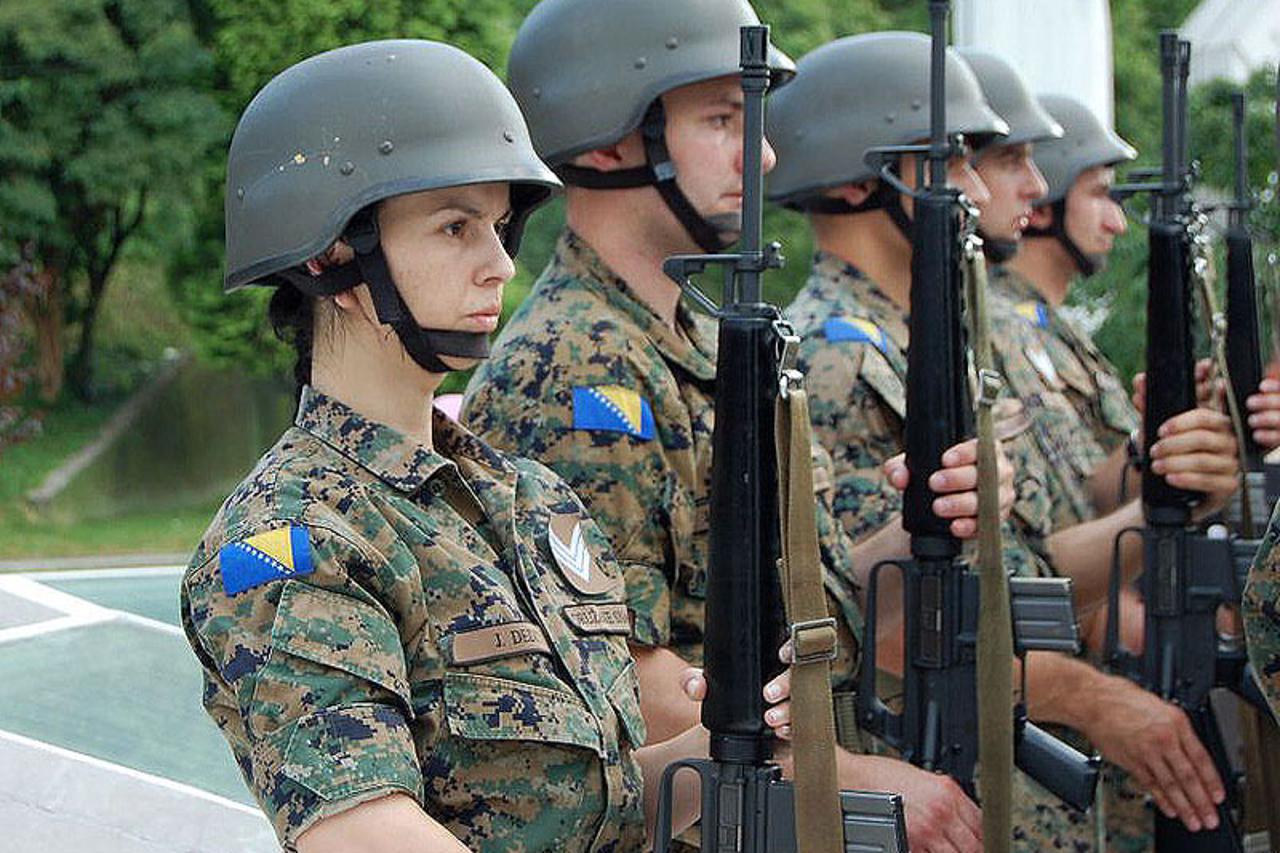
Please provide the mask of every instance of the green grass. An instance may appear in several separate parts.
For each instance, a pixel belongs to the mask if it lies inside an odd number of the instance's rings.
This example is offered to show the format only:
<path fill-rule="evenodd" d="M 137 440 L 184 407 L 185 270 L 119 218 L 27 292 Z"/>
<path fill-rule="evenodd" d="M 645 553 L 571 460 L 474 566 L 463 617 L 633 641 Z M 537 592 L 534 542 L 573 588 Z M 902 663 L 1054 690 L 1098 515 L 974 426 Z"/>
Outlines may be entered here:
<path fill-rule="evenodd" d="M 0 559 L 8 560 L 35 557 L 59 557 L 143 553 L 189 553 L 194 549 L 218 507 L 217 503 L 206 506 L 180 509 L 162 513 L 139 513 L 113 518 L 64 523 L 26 519 L 8 514 L 0 515 Z"/>

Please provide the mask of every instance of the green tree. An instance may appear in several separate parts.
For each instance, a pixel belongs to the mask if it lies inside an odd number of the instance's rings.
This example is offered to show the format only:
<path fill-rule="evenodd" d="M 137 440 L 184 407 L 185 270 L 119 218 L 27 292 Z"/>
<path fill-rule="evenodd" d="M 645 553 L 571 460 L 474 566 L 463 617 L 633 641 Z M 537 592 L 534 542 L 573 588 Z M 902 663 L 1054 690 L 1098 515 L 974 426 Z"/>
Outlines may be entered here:
<path fill-rule="evenodd" d="M 211 57 L 196 41 L 183 0 L 6 0 L 0 13 L 0 170 L 7 176 L 0 189 L 0 266 L 12 266 L 21 246 L 29 246 L 55 292 L 50 323 L 74 323 L 77 338 L 67 370 L 72 390 L 83 399 L 93 395 L 94 324 L 111 274 L 126 247 L 136 238 L 153 211 L 184 206 L 201 185 L 197 179 L 209 149 L 225 134 L 226 116 L 210 93 Z"/>
<path fill-rule="evenodd" d="M 381 38 L 423 38 L 449 42 L 462 48 L 499 71 L 505 66 L 506 54 L 515 32 L 534 0 L 355 0 L 200 0 L 203 39 L 214 52 L 221 104 L 230 114 L 239 115 L 257 91 L 276 74 L 305 57 L 343 45 Z M 231 294 L 223 294 L 223 185 L 230 134 L 224 135 L 217 150 L 204 164 L 202 198 L 195 239 L 174 254 L 168 266 L 169 283 L 183 317 L 193 329 L 201 356 L 214 364 L 235 364 L 255 371 L 279 371 L 290 363 L 291 354 L 275 339 L 265 321 L 265 307 L 271 293 L 262 288 L 246 288 Z"/>

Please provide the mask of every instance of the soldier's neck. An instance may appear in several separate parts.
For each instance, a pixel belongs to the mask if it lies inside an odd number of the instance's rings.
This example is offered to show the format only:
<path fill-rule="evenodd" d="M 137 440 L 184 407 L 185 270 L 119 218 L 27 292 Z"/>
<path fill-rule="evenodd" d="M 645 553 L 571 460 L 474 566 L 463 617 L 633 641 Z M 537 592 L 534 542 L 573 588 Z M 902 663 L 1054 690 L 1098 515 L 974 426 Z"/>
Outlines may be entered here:
<path fill-rule="evenodd" d="M 394 335 L 384 337 L 375 330 L 370 334 L 352 331 L 317 339 L 316 353 L 313 361 L 311 383 L 315 389 L 341 402 L 367 419 L 391 427 L 424 448 L 432 448 L 432 410 L 434 394 L 446 375 L 424 372 L 407 356 Z"/>
<path fill-rule="evenodd" d="M 662 262 L 672 254 L 697 251 L 686 246 L 673 246 L 672 235 L 661 233 L 659 229 L 645 227 L 642 217 L 626 217 L 616 210 L 595 210 L 589 206 L 575 205 L 572 199 L 567 207 L 567 224 L 600 258 L 608 268 L 626 283 L 633 296 L 649 307 L 668 328 L 676 329 L 677 308 L 681 294 L 680 287 L 662 272 Z"/>
<path fill-rule="evenodd" d="M 855 266 L 901 309 L 905 312 L 910 311 L 911 257 L 911 245 L 882 210 L 853 215 L 816 215 L 812 217 L 816 244 L 822 250 Z"/>
<path fill-rule="evenodd" d="M 1073 261 L 1055 239 L 1037 237 L 1023 240 L 1018 251 L 1007 265 L 1010 270 L 1028 280 L 1047 303 L 1057 307 L 1064 302 L 1077 275 L 1077 270 Z"/>

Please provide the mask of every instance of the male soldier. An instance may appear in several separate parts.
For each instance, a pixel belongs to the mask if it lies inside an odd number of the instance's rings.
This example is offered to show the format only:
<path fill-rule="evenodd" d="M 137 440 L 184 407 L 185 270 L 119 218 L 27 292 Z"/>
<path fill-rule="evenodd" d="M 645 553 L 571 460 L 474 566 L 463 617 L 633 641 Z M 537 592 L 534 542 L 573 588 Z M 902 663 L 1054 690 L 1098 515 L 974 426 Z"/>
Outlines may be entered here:
<path fill-rule="evenodd" d="M 818 437 L 832 455 L 836 469 L 835 510 L 854 536 L 866 536 L 898 510 L 897 497 L 883 488 L 879 464 L 902 449 L 911 264 L 911 198 L 894 189 L 863 161 L 869 148 L 920 141 L 928 134 L 929 40 L 916 34 L 883 33 L 838 40 L 811 53 L 800 62 L 797 81 L 774 97 L 769 128 L 779 151 L 779 165 L 770 182 L 770 197 L 809 213 L 819 251 L 809 283 L 786 312 L 804 338 L 800 364 L 810 379 L 811 412 Z M 1221 784 L 1192 770 L 1209 762 L 1180 712 L 1123 679 L 1111 677 L 1066 656 L 1035 653 L 1028 668 L 1030 716 L 1082 731 L 1109 759 L 1135 772 L 1162 804 L 1171 806 L 1193 826 L 1217 820 L 1213 802 L 1222 798 Z M 980 137 L 999 129 L 971 72 L 957 56 L 947 62 L 948 131 Z M 1088 847 L 1083 822 L 1051 808 L 1046 806 L 1020 812 L 1021 844 Z M 1046 491 L 1037 466 L 1021 477 L 1015 513 L 1028 531 L 1050 530 L 1047 508 L 1021 497 Z M 959 155 L 951 162 L 950 179 L 975 201 L 984 202 L 988 191 Z M 904 155 L 896 165 L 901 181 L 914 186 L 916 158 Z"/>
<path fill-rule="evenodd" d="M 1039 321 L 1039 312 L 1025 312 L 1000 288 L 990 298 L 991 338 L 1000 372 L 1031 415 L 1033 436 L 1050 475 L 1046 481 L 1053 508 L 1053 532 L 1047 543 L 1054 569 L 1070 576 L 1091 595 L 1102 595 L 1110 574 L 1113 543 L 1123 530 L 1143 524 L 1141 507 L 1136 500 L 1101 518 L 1094 508 L 1087 483 L 1106 456 L 1094 431 L 1063 393 L 1065 384 L 1028 319 Z M 1061 126 L 1037 103 L 1014 68 L 998 56 L 971 49 L 960 51 L 976 75 L 990 105 L 1010 123 L 1011 135 L 984 148 L 975 159 L 975 168 L 990 193 L 981 207 L 980 230 L 989 259 L 998 265 L 1016 256 L 1022 231 L 1031 213 L 1031 205 L 1048 190 L 1032 156 L 1032 148 L 1070 147 L 1075 136 L 1064 138 Z M 1153 447 L 1153 458 L 1169 468 L 1173 477 L 1210 493 L 1196 512 L 1206 514 L 1221 508 L 1237 488 L 1237 464 L 1229 419 L 1217 411 L 1198 409 L 1171 419 L 1165 437 Z M 1123 774 L 1115 774 L 1117 784 L 1107 784 L 1108 849 L 1134 851 L 1149 849 L 1153 841 L 1151 821 L 1141 794 L 1127 784 Z M 1122 620 L 1130 647 L 1141 647 L 1141 605 L 1135 599 Z M 1141 551 L 1136 547 L 1123 557 L 1131 575 L 1141 570 Z M 1106 610 L 1098 607 L 1088 617 L 1095 625 L 1094 637 L 1101 637 Z M 997 265 L 993 274 L 1003 283 L 1014 277 Z M 1167 725 L 1186 726 L 1181 715 L 1167 714 Z M 1216 775 L 1211 765 L 1200 769 L 1203 776 Z"/>
<path fill-rule="evenodd" d="M 697 708 L 662 685 L 661 674 L 701 657 L 715 371 L 715 326 L 680 302 L 680 289 L 662 274 L 662 260 L 674 253 L 720 250 L 736 238 L 741 216 L 742 124 L 738 62 L 739 26 L 757 19 L 743 0 L 686 3 L 679 0 L 617 0 L 602 11 L 599 0 L 543 0 L 521 27 L 510 58 L 511 85 L 530 122 L 538 151 L 567 182 L 565 231 L 549 266 L 499 338 L 491 360 L 472 378 L 462 418 L 489 441 L 544 461 L 569 481 L 610 536 L 625 566 L 644 713 L 653 738 L 697 723 Z M 980 849 L 980 813 L 954 783 L 896 760 L 840 753 L 839 770 L 842 786 L 903 792 L 912 850 L 965 851 Z M 953 448 L 950 466 L 933 483 L 959 536 L 975 533 L 974 446 Z M 848 581 L 853 559 L 828 513 L 823 548 L 831 597 L 843 619 L 841 645 L 848 656 L 860 625 Z M 778 83 L 791 76 L 791 62 L 776 51 L 770 55 Z M 880 543 L 891 554 L 906 552 L 900 528 Z M 851 687 L 853 660 L 836 667 Z M 890 474 L 899 488 L 906 483 L 899 462 Z M 765 166 L 775 158 L 766 145 Z"/>

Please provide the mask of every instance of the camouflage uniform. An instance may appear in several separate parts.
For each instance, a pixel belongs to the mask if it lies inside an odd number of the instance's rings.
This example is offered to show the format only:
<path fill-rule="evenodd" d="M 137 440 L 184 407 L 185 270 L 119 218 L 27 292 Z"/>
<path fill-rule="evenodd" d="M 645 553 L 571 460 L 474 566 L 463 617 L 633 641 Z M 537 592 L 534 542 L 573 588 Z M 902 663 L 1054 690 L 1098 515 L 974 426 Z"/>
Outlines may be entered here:
<path fill-rule="evenodd" d="M 643 844 L 642 781 L 632 750 L 645 739 L 627 633 L 622 576 L 602 536 L 565 483 L 538 464 L 499 453 L 441 415 L 435 416 L 433 451 L 307 387 L 295 422 L 226 501 L 195 552 L 181 589 L 184 630 L 204 669 L 204 704 L 229 742 L 242 774 L 287 849 L 313 822 L 388 793 L 406 793 L 464 843 L 475 850 L 622 851 Z"/>
<path fill-rule="evenodd" d="M 1138 419 L 1112 367 L 1083 332 L 1035 293 L 1033 286 L 1005 267 L 992 269 L 989 314 L 992 342 L 998 368 L 1010 389 L 1022 400 L 1032 418 L 1032 434 L 1046 463 L 1048 492 L 1053 509 L 1053 530 L 1065 529 L 1096 518 L 1087 480 Z M 1153 816 L 1145 792 L 1120 768 L 1106 761 L 1102 766 L 1102 788 L 1108 849 L 1117 853 L 1141 853 L 1154 847 Z"/>
<path fill-rule="evenodd" d="M 1275 552 L 1275 545 L 1280 536 L 1280 504 L 1270 519 L 1263 541 L 1251 567 L 1243 598 L 1242 609 L 1249 657 L 1273 714 L 1280 720 L 1280 553 Z"/>
<path fill-rule="evenodd" d="M 1083 419 L 1104 454 L 1109 454 L 1124 442 L 1133 430 L 1140 426 L 1140 418 L 1115 368 L 1100 351 L 1089 336 L 1059 308 L 1047 303 L 1030 282 L 1007 267 L 993 267 L 991 277 L 992 291 L 1004 298 L 1013 301 L 1020 316 L 1039 332 L 1042 345 L 1049 356 L 1063 393 Z"/>
<path fill-rule="evenodd" d="M 818 252 L 808 282 L 785 312 L 803 338 L 798 361 L 807 378 L 815 433 L 833 458 L 836 472 L 835 507 L 841 522 L 859 539 L 884 526 L 901 511 L 901 494 L 887 484 L 881 469 L 882 462 L 903 450 L 908 334 L 908 317 L 891 299 L 855 267 L 828 253 Z M 1050 529 L 1045 477 L 1027 433 L 1025 417 L 1016 428 L 1000 427 L 1003 443 L 1017 470 L 1016 531 L 1005 525 L 1005 566 L 1020 574 L 1039 574 L 1047 570 L 1043 559 L 1024 543 L 1029 539 L 1042 541 Z M 1014 850 L 1090 850 L 1088 822 L 1020 771 L 1014 771 Z M 881 677 L 885 689 L 892 690 L 898 680 Z M 881 743 L 875 748 L 889 752 Z"/>
<path fill-rule="evenodd" d="M 491 443 L 545 462 L 571 484 L 610 539 L 623 567 L 637 645 L 670 647 L 685 660 L 700 662 L 702 654 L 715 379 L 716 327 L 712 319 L 677 306 L 677 330 L 669 328 L 575 233 L 565 231 L 550 264 L 498 338 L 491 358 L 475 372 L 463 401 L 462 420 Z M 853 685 L 860 618 L 853 585 L 835 571 L 826 572 L 829 604 L 840 626 L 840 659 L 832 665 L 837 685 Z M 852 567 L 848 541 L 819 500 L 819 532 L 825 565 L 833 570 Z M 618 416 L 614 422 L 601 422 L 588 416 L 604 400 Z M 829 467 L 815 470 L 815 488 L 824 494 L 830 483 Z"/>

